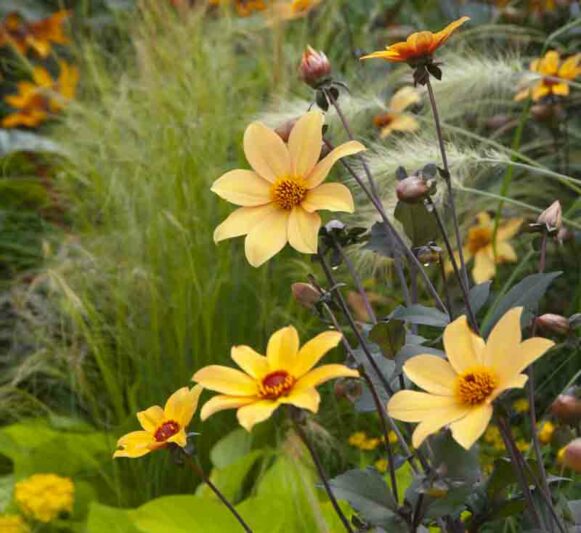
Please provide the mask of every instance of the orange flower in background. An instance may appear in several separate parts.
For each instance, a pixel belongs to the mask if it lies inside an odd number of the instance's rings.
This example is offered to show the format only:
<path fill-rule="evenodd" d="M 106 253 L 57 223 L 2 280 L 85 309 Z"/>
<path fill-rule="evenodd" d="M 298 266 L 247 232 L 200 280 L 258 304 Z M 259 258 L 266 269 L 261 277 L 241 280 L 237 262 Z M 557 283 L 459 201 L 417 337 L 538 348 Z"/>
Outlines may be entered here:
<path fill-rule="evenodd" d="M 361 152 L 366 148 L 358 141 L 350 141 L 335 148 L 321 161 L 323 114 L 318 111 L 310 111 L 301 117 L 292 128 L 287 145 L 275 131 L 258 122 L 251 123 L 244 133 L 244 153 L 253 170 L 231 170 L 215 181 L 211 190 L 222 198 L 241 207 L 235 211 L 217 227 L 214 233 L 215 242 L 245 235 L 245 253 L 250 265 L 258 267 L 283 249 L 287 242 L 300 253 L 315 254 L 318 248 L 318 234 L 321 224 L 321 218 L 317 211 L 322 210 L 353 212 L 354 208 L 353 199 L 347 186 L 337 183 L 323 183 L 335 163 L 341 158 Z"/>
<path fill-rule="evenodd" d="M 157 405 L 137 413 L 137 417 L 143 429 L 142 431 L 135 431 L 122 436 L 118 441 L 117 445 L 119 449 L 114 452 L 113 458 L 125 457 L 130 458 L 137 458 L 166 447 L 170 444 L 174 444 L 183 448 L 187 443 L 186 428 L 190 423 L 197 408 L 199 397 L 202 391 L 202 387 L 196 386 L 191 389 L 183 387 L 171 395 L 163 408 Z"/>
<path fill-rule="evenodd" d="M 35 51 L 42 57 L 46 57 L 50 54 L 53 44 L 65 45 L 70 43 L 70 39 L 66 35 L 64 31 L 64 23 L 71 14 L 69 10 L 61 10 L 49 17 L 38 21 L 28 22 L 21 16 L 17 13 L 11 13 L 6 16 L 0 25 L 0 46 L 13 45 L 20 53 L 24 54 L 31 49 Z"/>
<path fill-rule="evenodd" d="M 538 101 L 545 97 L 552 95 L 561 96 L 567 96 L 570 90 L 569 82 L 581 75 L 581 52 L 564 60 L 563 61 L 557 51 L 548 51 L 543 58 L 539 58 L 532 61 L 530 65 L 529 70 L 535 74 L 535 81 L 533 81 L 533 87 L 529 86 L 519 91 L 515 97 L 516 102 L 522 100 L 530 96 L 534 101 Z"/>
<path fill-rule="evenodd" d="M 322 0 L 290 0 L 290 1 L 275 3 L 273 6 L 273 13 L 274 17 L 280 20 L 291 20 L 303 17 L 307 15 L 320 4 Z"/>
<path fill-rule="evenodd" d="M 306 343 L 299 350 L 299 338 L 297 330 L 292 325 L 279 330 L 273 334 L 268 342 L 266 356 L 261 355 L 248 346 L 234 346 L 231 351 L 231 357 L 243 371 L 217 365 L 210 365 L 196 372 L 192 379 L 207 389 L 221 393 L 207 401 L 200 412 L 202 421 L 215 413 L 228 409 L 237 409 L 237 417 L 240 424 L 248 431 L 256 424 L 269 418 L 278 407 L 287 404 L 314 412 L 318 411 L 320 396 L 315 387 L 329 380 L 341 377 L 359 377 L 359 372 L 341 364 L 329 364 L 314 368 L 323 356 L 340 342 L 342 335 L 335 331 L 328 331 L 320 334 Z"/>
<path fill-rule="evenodd" d="M 60 111 L 65 107 L 67 103 L 75 97 L 79 76 L 78 68 L 61 61 L 59 77 L 55 80 L 44 67 L 33 67 L 32 81 L 22 81 L 17 84 L 18 94 L 5 96 L 5 102 L 17 111 L 5 117 L 0 125 L 5 128 L 11 128 L 20 126 L 35 127 L 47 120 L 51 115 Z"/>
<path fill-rule="evenodd" d="M 452 35 L 458 28 L 471 18 L 465 16 L 451 23 L 444 29 L 436 33 L 425 31 L 413 33 L 407 38 L 405 42 L 400 42 L 387 46 L 386 50 L 374 52 L 361 58 L 362 59 L 371 59 L 376 58 L 383 59 L 390 62 L 406 62 L 413 66 L 430 60 L 437 49 L 441 47 Z"/>
<path fill-rule="evenodd" d="M 247 17 L 251 15 L 255 12 L 260 12 L 266 10 L 267 6 L 265 0 L 234 0 L 234 6 L 236 11 L 239 16 L 243 17 Z"/>
<path fill-rule="evenodd" d="M 395 131 L 408 132 L 412 132 L 418 130 L 420 126 L 416 118 L 412 114 L 404 112 L 408 107 L 421 101 L 421 95 L 416 89 L 410 86 L 406 86 L 397 91 L 392 97 L 388 105 L 387 111 L 376 116 L 373 121 L 376 127 L 380 128 L 380 134 L 381 138 L 385 138 Z"/>

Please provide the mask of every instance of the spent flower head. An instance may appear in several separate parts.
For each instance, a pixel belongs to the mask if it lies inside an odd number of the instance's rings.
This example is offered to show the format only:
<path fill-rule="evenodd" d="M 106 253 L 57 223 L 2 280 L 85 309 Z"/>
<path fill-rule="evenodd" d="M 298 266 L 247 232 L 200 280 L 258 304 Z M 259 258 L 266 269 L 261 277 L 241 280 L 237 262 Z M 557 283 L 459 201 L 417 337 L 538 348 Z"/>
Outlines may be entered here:
<path fill-rule="evenodd" d="M 69 478 L 50 473 L 45 474 L 39 473 L 17 482 L 14 489 L 14 498 L 17 505 L 24 515 L 42 523 L 52 522 L 64 513 L 71 513 L 73 509 L 75 489 L 73 481 Z"/>

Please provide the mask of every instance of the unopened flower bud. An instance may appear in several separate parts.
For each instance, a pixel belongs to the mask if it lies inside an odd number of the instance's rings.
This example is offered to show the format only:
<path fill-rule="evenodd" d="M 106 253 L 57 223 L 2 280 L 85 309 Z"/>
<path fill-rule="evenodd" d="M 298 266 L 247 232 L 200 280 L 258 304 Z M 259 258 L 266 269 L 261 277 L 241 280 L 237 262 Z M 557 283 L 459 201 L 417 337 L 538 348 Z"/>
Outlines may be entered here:
<path fill-rule="evenodd" d="M 577 473 L 581 473 L 581 438 L 577 438 L 572 441 L 564 448 L 564 452 L 562 454 L 562 461 L 563 465 L 571 469 Z"/>
<path fill-rule="evenodd" d="M 550 411 L 553 416 L 564 423 L 571 424 L 576 423 L 581 420 L 581 399 L 568 394 L 560 394 L 555 400 L 550 407 Z"/>
<path fill-rule="evenodd" d="M 306 308 L 311 309 L 318 303 L 321 297 L 320 291 L 315 287 L 309 283 L 297 282 L 298 283 L 293 283 L 291 288 L 294 299 L 301 305 Z"/>
<path fill-rule="evenodd" d="M 334 393 L 337 399 L 345 398 L 346 399 L 353 403 L 360 397 L 363 391 L 362 386 L 360 381 L 353 379 L 346 378 L 342 378 L 335 381 L 334 388 Z"/>
<path fill-rule="evenodd" d="M 538 327 L 544 330 L 553 332 L 559 334 L 563 335 L 567 334 L 570 330 L 570 325 L 568 319 L 560 315 L 549 313 L 537 317 L 535 321 Z"/>
<path fill-rule="evenodd" d="M 551 233 L 557 232 L 562 226 L 562 210 L 560 202 L 558 200 L 554 202 L 538 216 L 537 220 L 537 224 L 540 224 L 546 227 L 547 231 Z"/>
<path fill-rule="evenodd" d="M 423 178 L 419 176 L 410 176 L 397 183 L 396 193 L 399 200 L 406 203 L 418 203 L 427 197 L 430 193 L 431 189 L 427 181 Z"/>
<path fill-rule="evenodd" d="M 295 125 L 298 120 L 298 116 L 287 121 L 280 125 L 274 130 L 285 143 L 289 141 L 290 134 Z"/>
<path fill-rule="evenodd" d="M 321 51 L 317 51 L 310 46 L 307 46 L 307 48 L 303 54 L 299 68 L 299 78 L 313 88 L 318 88 L 321 84 L 329 79 L 331 71 L 331 65 L 325 53 Z"/>
<path fill-rule="evenodd" d="M 438 263 L 440 260 L 442 249 L 434 244 L 429 244 L 429 245 L 418 247 L 413 249 L 413 251 L 419 261 L 425 266 L 427 266 L 434 263 Z"/>

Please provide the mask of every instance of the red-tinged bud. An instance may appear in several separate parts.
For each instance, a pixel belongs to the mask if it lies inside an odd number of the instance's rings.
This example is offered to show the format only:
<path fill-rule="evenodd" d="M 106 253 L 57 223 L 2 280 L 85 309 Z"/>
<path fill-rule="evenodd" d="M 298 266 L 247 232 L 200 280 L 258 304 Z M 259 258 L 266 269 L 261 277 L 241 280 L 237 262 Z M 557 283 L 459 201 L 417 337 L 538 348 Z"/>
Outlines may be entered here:
<path fill-rule="evenodd" d="M 545 226 L 547 230 L 552 233 L 557 232 L 562 226 L 562 210 L 560 202 L 558 200 L 554 202 L 538 216 L 537 223 Z"/>
<path fill-rule="evenodd" d="M 321 51 L 317 51 L 310 46 L 307 46 L 307 48 L 303 54 L 299 68 L 299 78 L 311 87 L 316 89 L 324 82 L 329 80 L 331 69 L 331 65 L 325 53 Z"/>
<path fill-rule="evenodd" d="M 294 299 L 301 305 L 306 308 L 311 309 L 318 303 L 321 297 L 320 291 L 315 287 L 309 283 L 297 282 L 298 283 L 293 283 L 291 288 Z"/>
<path fill-rule="evenodd" d="M 563 394 L 557 397 L 550 407 L 550 411 L 553 416 L 564 423 L 571 424 L 578 423 L 581 419 L 581 399 L 571 395 Z"/>
<path fill-rule="evenodd" d="M 295 125 L 298 120 L 298 116 L 285 122 L 276 128 L 275 127 L 275 131 L 284 142 L 287 143 L 289 139 L 291 132 Z"/>
<path fill-rule="evenodd" d="M 542 328 L 541 329 L 562 335 L 569 333 L 570 329 L 570 325 L 568 319 L 560 315 L 548 313 L 537 317 L 535 321 L 538 327 Z"/>
<path fill-rule="evenodd" d="M 563 465 L 577 473 L 581 473 L 581 438 L 577 438 L 572 441 L 566 446 L 562 455 L 562 461 Z"/>
<path fill-rule="evenodd" d="M 406 203 L 418 203 L 427 197 L 431 192 L 430 184 L 421 176 L 410 176 L 400 181 L 399 181 L 396 187 L 396 193 L 399 200 Z"/>

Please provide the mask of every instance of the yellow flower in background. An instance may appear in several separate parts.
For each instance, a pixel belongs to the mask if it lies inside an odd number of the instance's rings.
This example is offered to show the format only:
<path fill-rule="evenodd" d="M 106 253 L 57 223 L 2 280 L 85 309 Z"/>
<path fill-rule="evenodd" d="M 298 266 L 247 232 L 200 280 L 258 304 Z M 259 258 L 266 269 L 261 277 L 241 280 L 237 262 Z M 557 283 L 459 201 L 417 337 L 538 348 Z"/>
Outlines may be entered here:
<path fill-rule="evenodd" d="M 0 515 L 0 531 L 4 533 L 30 533 L 30 528 L 28 525 L 20 515 L 14 515 L 7 514 L 3 515 Z"/>
<path fill-rule="evenodd" d="M 9 13 L 0 24 L 0 46 L 11 45 L 22 54 L 26 54 L 29 49 L 36 51 L 41 57 L 46 57 L 50 54 L 53 44 L 65 45 L 71 42 L 64 32 L 64 23 L 71 14 L 69 10 L 62 10 L 55 13 L 49 17 L 35 22 L 26 22 L 23 17 L 16 13 Z"/>
<path fill-rule="evenodd" d="M 371 438 L 364 440 L 359 446 L 360 449 L 364 451 L 370 451 L 374 450 L 378 447 L 381 442 L 381 439 L 377 438 Z"/>
<path fill-rule="evenodd" d="M 413 33 L 408 37 L 405 42 L 400 42 L 387 46 L 386 50 L 374 52 L 361 58 L 362 59 L 370 59 L 377 58 L 385 60 L 389 62 L 407 62 L 413 66 L 420 62 L 431 59 L 432 55 L 447 41 L 458 28 L 471 18 L 465 16 L 451 23 L 445 28 L 435 34 L 429 31 L 424 31 Z"/>
<path fill-rule="evenodd" d="M 322 0 L 287 0 L 289 1 L 277 2 L 273 5 L 273 16 L 279 20 L 291 20 L 304 17 L 320 4 Z"/>
<path fill-rule="evenodd" d="M 515 412 L 519 414 L 525 413 L 529 411 L 530 407 L 528 400 L 525 398 L 522 398 L 515 400 L 512 405 Z"/>
<path fill-rule="evenodd" d="M 399 440 L 395 432 L 393 431 L 389 431 L 388 436 L 388 441 L 390 444 L 394 444 L 398 443 L 398 439 Z"/>
<path fill-rule="evenodd" d="M 418 355 L 408 360 L 404 365 L 403 370 L 409 379 L 427 392 L 412 391 L 408 390 L 398 392 L 388 401 L 388 412 L 393 418 L 406 422 L 420 422 L 413 432 L 412 441 L 414 447 L 419 447 L 426 437 L 446 426 L 450 427 L 453 438 L 468 450 L 485 431 L 493 413 L 493 401 L 505 390 L 523 387 L 528 377 L 522 373 L 525 369 L 554 345 L 553 341 L 537 337 L 522 341 L 520 322 L 522 307 L 510 309 L 495 325 L 486 342 L 471 330 L 465 316 L 460 317 L 446 327 L 443 337 L 447 360 L 433 355 Z"/>
<path fill-rule="evenodd" d="M 117 458 L 122 457 L 137 458 L 172 444 L 182 447 L 186 447 L 187 441 L 186 428 L 190 423 L 196 410 L 202 387 L 196 386 L 191 389 L 183 387 L 171 395 L 163 408 L 157 405 L 137 413 L 137 417 L 143 429 L 142 431 L 135 431 L 122 436 L 118 441 L 117 445 L 120 449 L 116 450 L 113 456 Z"/>
<path fill-rule="evenodd" d="M 271 129 L 258 121 L 249 125 L 244 134 L 244 153 L 253 170 L 231 170 L 215 181 L 211 190 L 222 198 L 241 207 L 235 211 L 217 227 L 214 233 L 214 242 L 245 235 L 245 255 L 252 266 L 258 267 L 275 255 L 288 243 L 298 252 L 310 254 L 316 253 L 318 248 L 318 233 L 322 222 L 317 210 L 354 212 L 353 198 L 347 186 L 337 183 L 323 183 L 333 166 L 339 159 L 365 150 L 364 145 L 354 140 L 338 146 L 320 161 L 322 138 L 323 115 L 318 111 L 311 111 L 301 117 L 292 128 L 287 144 Z"/>
<path fill-rule="evenodd" d="M 554 424 L 550 421 L 546 421 L 541 424 L 541 426 L 538 431 L 538 435 L 539 441 L 543 444 L 548 444 L 551 442 L 554 432 L 556 428 Z"/>
<path fill-rule="evenodd" d="M 15 484 L 14 493 L 14 498 L 17 505 L 26 516 L 43 523 L 50 523 L 64 513 L 71 513 L 73 509 L 75 488 L 73 481 L 69 478 L 59 476 L 55 474 L 35 474 Z"/>
<path fill-rule="evenodd" d="M 378 460 L 374 463 L 375 468 L 381 473 L 385 473 L 387 471 L 389 464 L 387 460 L 383 458 Z"/>
<path fill-rule="evenodd" d="M 492 279 L 496 272 L 496 265 L 509 262 L 516 262 L 517 256 L 515 251 L 508 241 L 517 233 L 522 223 L 522 218 L 509 219 L 499 225 L 496 237 L 496 257 L 493 244 L 494 222 L 487 212 L 481 212 L 476 217 L 476 224 L 469 228 L 463 251 L 464 257 L 467 262 L 474 257 L 474 265 L 472 271 L 472 277 L 477 284 Z M 451 263 L 447 262 L 446 267 L 447 272 L 452 270 Z"/>
<path fill-rule="evenodd" d="M 421 101 L 421 97 L 420 92 L 411 86 L 406 86 L 397 91 L 392 97 L 388 105 L 387 111 L 376 116 L 373 121 L 375 126 L 380 129 L 380 134 L 381 138 L 385 138 L 395 131 L 406 132 L 412 132 L 418 130 L 420 126 L 416 118 L 410 113 L 403 112 L 409 107 Z"/>
<path fill-rule="evenodd" d="M 500 431 L 498 427 L 494 425 L 490 425 L 486 430 L 483 436 L 484 441 L 495 449 L 497 450 L 504 449 L 504 445 Z"/>
<path fill-rule="evenodd" d="M 256 12 L 264 11 L 267 7 L 265 0 L 234 0 L 234 6 L 236 11 L 239 16 L 243 17 L 247 17 L 251 15 Z"/>
<path fill-rule="evenodd" d="M 58 79 L 53 79 L 50 73 L 43 67 L 38 66 L 33 68 L 32 81 L 22 81 L 17 84 L 18 94 L 5 96 L 5 102 L 17 111 L 4 117 L 1 124 L 3 128 L 11 128 L 20 126 L 35 127 L 48 119 L 50 115 L 61 111 L 69 101 L 75 97 L 79 76 L 78 68 L 61 61 L 59 62 L 60 70 Z"/>
<path fill-rule="evenodd" d="M 539 58 L 532 61 L 530 65 L 529 70 L 537 75 L 537 80 L 532 87 L 527 87 L 519 91 L 515 97 L 516 102 L 522 100 L 530 96 L 534 101 L 538 101 L 545 97 L 552 95 L 561 96 L 565 96 L 569 95 L 570 89 L 569 82 L 581 75 L 581 53 L 576 54 L 564 60 L 562 60 L 558 52 L 553 50 L 546 53 L 543 58 Z"/>
<path fill-rule="evenodd" d="M 367 436 L 365 432 L 360 431 L 352 434 L 348 439 L 348 444 L 354 447 L 360 448 L 361 445 L 367 440 Z"/>
<path fill-rule="evenodd" d="M 261 355 L 248 346 L 233 346 L 230 354 L 234 361 L 243 371 L 217 365 L 210 365 L 196 372 L 192 379 L 205 388 L 221 393 L 207 401 L 200 412 L 202 421 L 215 413 L 227 409 L 237 409 L 237 417 L 240 424 L 248 431 L 256 424 L 269 418 L 280 405 L 290 404 L 316 413 L 319 407 L 320 397 L 315 387 L 329 380 L 340 377 L 359 377 L 358 372 L 341 364 L 329 364 L 314 368 L 323 356 L 340 342 L 342 335 L 334 331 L 328 331 L 320 334 L 299 348 L 299 338 L 297 330 L 292 325 L 277 331 L 271 336 L 267 346 L 267 356 Z"/>
<path fill-rule="evenodd" d="M 515 443 L 518 450 L 522 453 L 526 453 L 530 448 L 530 444 L 529 442 L 524 440 L 525 439 L 517 439 Z"/>

